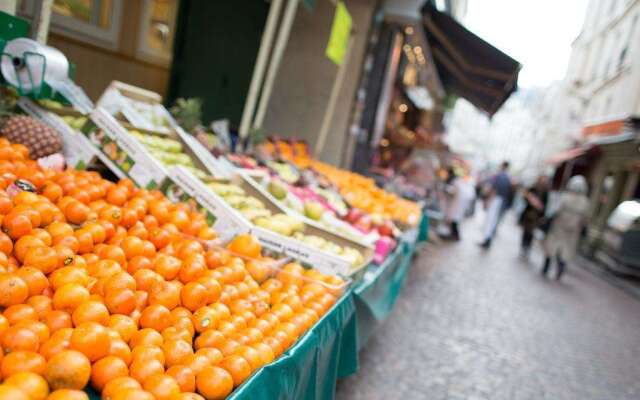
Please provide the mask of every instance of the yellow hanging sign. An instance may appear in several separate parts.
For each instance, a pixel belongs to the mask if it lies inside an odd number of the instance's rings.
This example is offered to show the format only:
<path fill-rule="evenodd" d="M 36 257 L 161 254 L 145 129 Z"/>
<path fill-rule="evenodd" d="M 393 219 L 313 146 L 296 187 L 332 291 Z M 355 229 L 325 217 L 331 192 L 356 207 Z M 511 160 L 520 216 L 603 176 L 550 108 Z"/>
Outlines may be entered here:
<path fill-rule="evenodd" d="M 343 63 L 347 50 L 348 43 L 352 25 L 352 19 L 346 7 L 342 1 L 338 1 L 332 26 L 331 35 L 326 50 L 326 56 L 337 65 L 341 65 Z"/>

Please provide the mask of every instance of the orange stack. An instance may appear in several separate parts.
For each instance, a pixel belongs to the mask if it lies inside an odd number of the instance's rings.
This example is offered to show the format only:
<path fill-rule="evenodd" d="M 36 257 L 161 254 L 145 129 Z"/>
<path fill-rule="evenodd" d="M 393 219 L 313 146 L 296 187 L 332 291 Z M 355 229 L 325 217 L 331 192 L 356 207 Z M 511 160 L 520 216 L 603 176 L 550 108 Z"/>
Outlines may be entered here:
<path fill-rule="evenodd" d="M 181 204 L 172 204 L 159 192 L 135 188 L 131 181 L 108 182 L 94 172 L 45 170 L 29 159 L 26 148 L 0 139 L 0 338 L 0 400 L 88 399 L 83 389 L 89 384 L 109 400 L 223 399 L 257 369 L 276 358 L 325 313 L 339 294 L 331 287 L 342 281 L 290 263 L 274 277 L 268 264 L 273 260 L 262 257 L 259 243 L 252 236 L 240 235 L 225 248 L 207 246 L 217 234 L 207 225 L 205 216 Z M 16 179 L 29 180 L 37 191 L 16 192 Z"/>

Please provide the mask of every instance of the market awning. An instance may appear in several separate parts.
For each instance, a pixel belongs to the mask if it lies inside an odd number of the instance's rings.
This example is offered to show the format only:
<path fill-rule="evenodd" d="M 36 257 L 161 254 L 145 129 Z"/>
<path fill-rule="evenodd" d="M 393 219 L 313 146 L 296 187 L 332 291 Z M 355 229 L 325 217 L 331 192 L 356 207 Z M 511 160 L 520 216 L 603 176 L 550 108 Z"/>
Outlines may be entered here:
<path fill-rule="evenodd" d="M 545 160 L 546 163 L 552 165 L 557 165 L 572 159 L 574 159 L 583 155 L 588 151 L 588 147 L 579 147 L 566 150 L 561 152 L 553 155 Z"/>
<path fill-rule="evenodd" d="M 440 79 L 446 91 L 464 98 L 492 116 L 517 88 L 517 80 L 521 64 L 472 33 L 450 16 L 437 10 L 429 1 L 422 7 L 423 22 L 427 38 Z"/>

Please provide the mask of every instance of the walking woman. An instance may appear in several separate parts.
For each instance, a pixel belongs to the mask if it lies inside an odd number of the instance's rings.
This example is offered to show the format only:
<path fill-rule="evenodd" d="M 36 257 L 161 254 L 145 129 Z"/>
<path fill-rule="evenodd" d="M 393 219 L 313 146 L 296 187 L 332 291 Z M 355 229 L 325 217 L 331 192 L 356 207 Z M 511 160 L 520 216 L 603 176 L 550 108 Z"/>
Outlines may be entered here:
<path fill-rule="evenodd" d="M 549 271 L 553 257 L 556 259 L 557 265 L 556 279 L 559 280 L 564 272 L 566 265 L 573 257 L 576 251 L 582 227 L 587 215 L 589 205 L 589 201 L 587 197 L 588 185 L 586 179 L 582 176 L 577 175 L 571 178 L 568 183 L 565 192 L 561 194 L 558 211 L 554 214 L 550 229 L 544 241 L 545 259 L 542 275 L 546 276 Z"/>
<path fill-rule="evenodd" d="M 540 176 L 537 180 L 534 186 L 524 191 L 523 196 L 526 205 L 520 216 L 519 222 L 522 227 L 521 252 L 521 256 L 526 259 L 529 255 L 533 240 L 535 230 L 539 225 L 543 216 L 544 218 L 548 197 L 548 182 L 546 176 Z"/>

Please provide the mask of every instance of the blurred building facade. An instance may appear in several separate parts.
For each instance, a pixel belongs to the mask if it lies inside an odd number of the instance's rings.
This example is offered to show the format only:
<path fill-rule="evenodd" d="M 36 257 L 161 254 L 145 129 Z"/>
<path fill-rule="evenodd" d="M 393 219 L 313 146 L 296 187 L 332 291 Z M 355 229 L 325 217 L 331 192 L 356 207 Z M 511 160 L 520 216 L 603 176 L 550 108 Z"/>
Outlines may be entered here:
<path fill-rule="evenodd" d="M 568 152 L 575 155 L 558 165 L 555 180 L 564 182 L 569 176 L 580 173 L 589 179 L 591 205 L 587 243 L 591 252 L 595 252 L 601 240 L 610 214 L 622 201 L 640 197 L 639 179 L 640 175 L 640 126 L 638 118 L 640 114 L 640 25 L 640 0 L 590 0 L 581 32 L 572 45 L 572 53 L 563 86 L 563 95 L 566 100 L 564 113 L 558 112 L 569 126 L 580 128 L 579 147 Z"/>
<path fill-rule="evenodd" d="M 574 42 L 565 81 L 567 95 L 578 99 L 581 106 L 571 111 L 579 114 L 584 124 L 587 125 L 617 118 L 640 114 L 640 25 L 640 2 L 635 0 L 590 0 L 582 30 Z"/>

